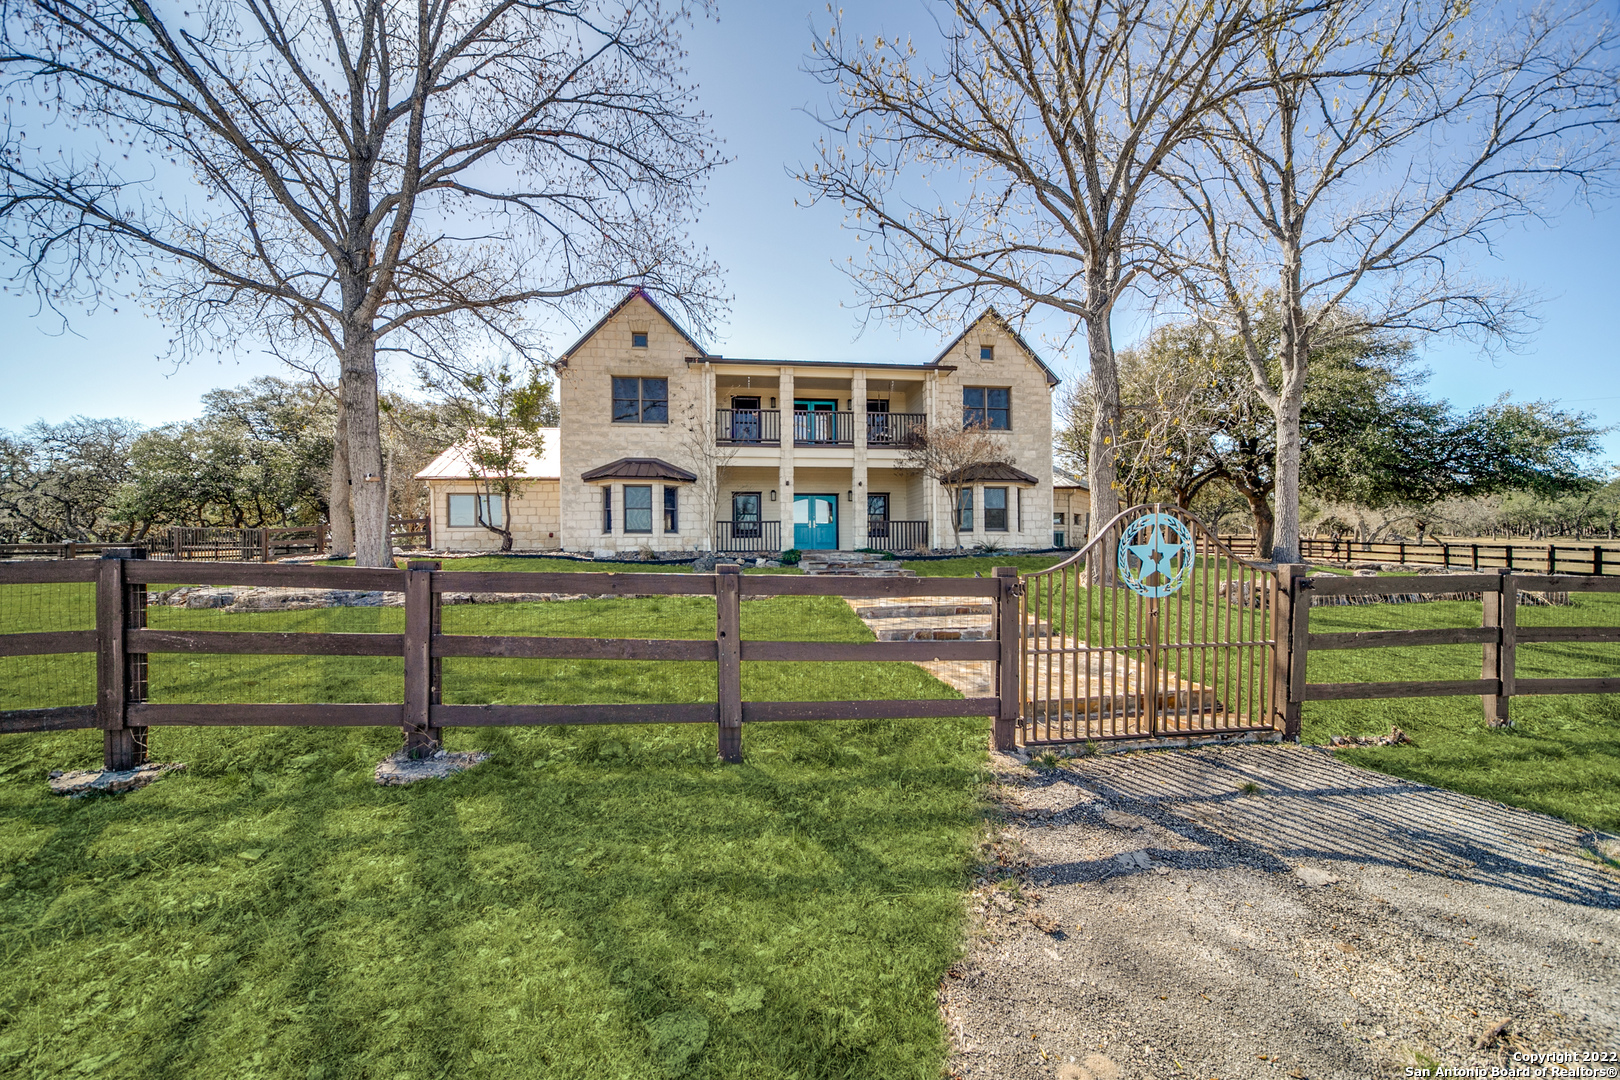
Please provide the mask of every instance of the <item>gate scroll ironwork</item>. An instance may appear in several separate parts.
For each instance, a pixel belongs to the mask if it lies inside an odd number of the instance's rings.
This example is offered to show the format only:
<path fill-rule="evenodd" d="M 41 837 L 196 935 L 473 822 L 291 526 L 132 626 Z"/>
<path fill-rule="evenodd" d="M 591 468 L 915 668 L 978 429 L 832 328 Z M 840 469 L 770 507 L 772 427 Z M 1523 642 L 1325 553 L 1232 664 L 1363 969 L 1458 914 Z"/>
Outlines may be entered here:
<path fill-rule="evenodd" d="M 1021 651 L 1019 741 L 1025 745 L 1113 739 L 1171 738 L 1271 730 L 1276 725 L 1277 578 L 1271 569 L 1238 557 L 1189 513 L 1174 506 L 1144 505 L 1125 510 L 1069 560 L 1025 578 L 1020 611 Z"/>

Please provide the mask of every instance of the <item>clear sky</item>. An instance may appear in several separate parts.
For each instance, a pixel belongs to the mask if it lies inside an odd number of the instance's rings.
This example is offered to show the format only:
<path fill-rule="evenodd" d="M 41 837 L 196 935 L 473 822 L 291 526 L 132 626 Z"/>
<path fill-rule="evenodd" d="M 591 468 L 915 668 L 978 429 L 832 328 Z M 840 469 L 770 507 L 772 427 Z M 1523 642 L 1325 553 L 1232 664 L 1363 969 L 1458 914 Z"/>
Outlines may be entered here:
<path fill-rule="evenodd" d="M 811 156 L 820 128 L 805 110 L 825 101 L 825 90 L 802 70 L 811 37 L 811 20 L 826 25 L 825 6 L 787 0 L 720 0 L 718 17 L 688 31 L 689 68 L 731 161 L 708 187 L 708 208 L 693 233 L 723 266 L 734 299 L 729 320 L 713 348 L 726 354 L 813 359 L 928 360 L 944 342 L 938 332 L 873 323 L 863 331 L 853 289 L 838 267 L 858 246 L 842 228 L 836 207 L 796 208 L 805 195 L 788 170 Z M 1519 230 L 1502 238 L 1494 271 L 1541 292 L 1543 324 L 1528 350 L 1486 361 L 1469 348 L 1442 341 L 1425 343 L 1421 351 L 1433 373 L 1430 390 L 1464 408 L 1489 402 L 1505 391 L 1521 398 L 1555 398 L 1620 427 L 1620 333 L 1616 327 L 1616 251 L 1620 251 L 1620 208 L 1607 208 L 1595 215 L 1578 206 L 1565 212 L 1554 227 Z M 165 340 L 162 330 L 130 312 L 73 318 L 73 333 L 57 336 L 55 320 L 34 317 L 32 300 L 0 296 L 0 370 L 4 375 L 0 427 L 14 429 L 39 419 L 55 422 L 75 414 L 126 416 L 150 425 L 194 416 L 201 392 L 281 370 L 273 359 L 247 347 L 237 361 L 196 363 L 177 369 L 157 359 Z M 857 10 L 864 31 L 932 33 L 924 0 L 867 0 Z M 1063 376 L 1085 362 L 1081 350 L 1046 357 Z M 1610 460 L 1620 461 L 1620 430 L 1605 437 Z M 1124 319 L 1115 331 L 1124 345 L 1141 329 Z M 559 327 L 559 346 L 572 335 Z M 1039 348 L 1040 327 L 1029 335 Z M 845 18 L 855 23 L 855 4 Z"/>

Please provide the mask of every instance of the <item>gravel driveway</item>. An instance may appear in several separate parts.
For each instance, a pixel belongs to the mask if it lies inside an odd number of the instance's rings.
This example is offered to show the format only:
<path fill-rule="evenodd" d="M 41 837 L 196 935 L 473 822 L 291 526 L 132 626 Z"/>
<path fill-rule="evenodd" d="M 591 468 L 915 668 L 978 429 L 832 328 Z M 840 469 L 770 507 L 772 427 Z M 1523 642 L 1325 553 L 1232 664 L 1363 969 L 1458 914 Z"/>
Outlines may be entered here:
<path fill-rule="evenodd" d="M 940 1003 L 955 1045 L 951 1071 L 962 1078 L 1104 1080 L 1131 1078 L 1390 1077 L 1410 1066 L 1501 1065 L 1515 1051 L 1620 1050 L 1620 876 L 1591 853 L 1612 843 L 1552 818 L 1350 767 L 1314 747 L 1259 745 L 1079 758 L 1043 772 L 993 754 L 1006 818 L 994 854 L 1016 877 L 978 890 L 978 929 L 967 956 L 943 981 Z"/>

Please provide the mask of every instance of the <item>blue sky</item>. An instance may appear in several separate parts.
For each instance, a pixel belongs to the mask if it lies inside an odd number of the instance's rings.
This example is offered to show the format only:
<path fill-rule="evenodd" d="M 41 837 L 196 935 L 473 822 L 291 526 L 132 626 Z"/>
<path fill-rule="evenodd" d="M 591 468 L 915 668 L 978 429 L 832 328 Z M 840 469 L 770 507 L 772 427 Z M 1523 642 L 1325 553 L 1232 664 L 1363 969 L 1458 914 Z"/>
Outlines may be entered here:
<path fill-rule="evenodd" d="M 723 266 L 734 298 L 730 318 L 713 348 L 728 354 L 816 359 L 927 360 L 943 342 L 936 331 L 872 323 L 863 331 L 853 289 L 838 267 L 858 246 L 834 207 L 797 208 L 805 194 L 787 170 L 810 157 L 820 128 L 805 110 L 825 101 L 825 90 L 802 71 L 812 19 L 825 26 L 826 8 L 786 2 L 720 3 L 720 20 L 703 22 L 688 32 L 689 67 L 731 162 L 707 189 L 707 209 L 693 234 Z M 1552 398 L 1595 415 L 1603 425 L 1620 425 L 1620 332 L 1613 326 L 1619 277 L 1611 265 L 1620 245 L 1620 209 L 1607 208 L 1595 214 L 1577 206 L 1563 213 L 1555 226 L 1520 229 L 1502 237 L 1496 265 L 1481 268 L 1517 280 L 1543 294 L 1542 325 L 1526 351 L 1483 360 L 1471 347 L 1440 341 L 1425 342 L 1421 351 L 1433 374 L 1429 390 L 1463 408 L 1491 401 L 1505 391 L 1521 398 Z M 6 328 L 0 359 L 7 391 L 0 398 L 0 427 L 15 429 L 39 419 L 57 422 L 71 415 L 123 415 L 151 425 L 195 415 L 201 392 L 283 369 L 270 357 L 247 348 L 236 361 L 192 363 L 177 370 L 157 358 L 166 340 L 162 330 L 130 312 L 73 318 L 73 334 L 56 336 L 54 320 L 34 317 L 32 300 L 0 296 L 0 324 Z M 915 26 L 930 29 L 922 0 L 888 0 L 860 5 L 860 28 L 894 33 Z M 1085 362 L 1081 351 L 1047 356 L 1064 376 Z M 1119 344 L 1127 344 L 1141 328 L 1125 317 L 1115 329 Z M 1620 462 L 1619 430 L 1605 437 L 1608 457 Z M 571 332 L 558 328 L 559 345 Z"/>

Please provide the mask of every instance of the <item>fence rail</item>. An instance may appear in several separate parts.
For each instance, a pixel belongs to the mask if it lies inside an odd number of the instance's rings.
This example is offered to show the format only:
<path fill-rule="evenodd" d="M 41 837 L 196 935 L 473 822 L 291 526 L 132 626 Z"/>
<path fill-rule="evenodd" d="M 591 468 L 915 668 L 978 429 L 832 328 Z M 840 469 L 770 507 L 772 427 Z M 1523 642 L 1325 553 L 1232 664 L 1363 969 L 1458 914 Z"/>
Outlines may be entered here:
<path fill-rule="evenodd" d="M 1280 662 L 1288 673 L 1288 694 L 1281 725 L 1286 734 L 1298 736 L 1303 702 L 1480 695 L 1487 723 L 1494 727 L 1510 724 L 1510 700 L 1517 695 L 1620 693 L 1620 677 L 1518 679 L 1517 646 L 1522 643 L 1620 642 L 1620 626 L 1517 627 L 1518 596 L 1523 592 L 1581 593 L 1620 592 L 1620 578 L 1574 575 L 1518 574 L 1503 568 L 1492 574 L 1463 574 L 1440 577 L 1305 577 L 1305 564 L 1285 564 L 1278 569 L 1279 591 L 1289 597 L 1289 632 L 1279 645 L 1284 654 Z M 1314 633 L 1310 630 L 1311 594 L 1327 596 L 1369 596 L 1477 591 L 1482 597 L 1482 626 L 1411 630 Z M 1339 683 L 1309 683 L 1309 657 L 1313 651 L 1434 645 L 1481 645 L 1481 677 L 1476 679 Z"/>
<path fill-rule="evenodd" d="M 989 596 L 1000 611 L 1016 611 L 1016 571 L 1003 568 L 994 579 L 877 579 L 853 577 L 742 577 L 737 566 L 720 566 L 714 574 L 442 572 L 434 562 L 411 562 L 405 570 L 199 562 L 179 573 L 188 584 L 403 592 L 404 633 L 342 633 L 157 629 L 147 627 L 147 587 L 177 578 L 174 562 L 150 562 L 128 552 L 92 562 L 0 564 L 0 586 L 75 582 L 95 584 L 95 630 L 0 634 L 0 657 L 90 651 L 96 655 L 96 705 L 0 711 L 0 733 L 97 728 L 104 730 L 106 768 L 127 769 L 145 760 L 147 732 L 151 726 L 399 726 L 412 755 L 425 754 L 440 744 L 446 727 L 577 724 L 707 723 L 717 725 L 719 753 L 726 761 L 740 760 L 744 722 L 870 718 L 991 716 L 1000 747 L 1012 749 L 1017 680 L 1000 679 L 1001 695 L 954 699 L 744 701 L 740 665 L 746 661 L 988 661 L 1015 672 L 1018 644 L 1016 633 L 988 641 L 822 642 L 742 640 L 742 597 L 811 596 Z M 398 704 L 162 703 L 146 701 L 149 657 L 156 654 L 315 655 L 403 658 L 403 701 Z M 706 661 L 716 664 L 716 702 L 664 704 L 455 704 L 442 702 L 442 659 L 460 657 L 533 659 Z M 444 633 L 440 609 L 445 592 L 608 596 L 713 596 L 717 606 L 714 638 L 700 640 L 528 636 Z M 995 623 L 1016 630 L 1016 618 Z"/>
<path fill-rule="evenodd" d="M 1553 574 L 1620 575 L 1620 547 L 1597 544 L 1436 542 L 1422 544 L 1402 541 L 1372 542 L 1324 538 L 1302 538 L 1300 556 L 1304 560 L 1326 562 L 1391 562 L 1406 565 L 1429 565 L 1455 569 L 1484 570 L 1502 569 Z M 1252 535 L 1222 537 L 1222 542 L 1244 557 L 1255 557 L 1256 540 Z"/>

